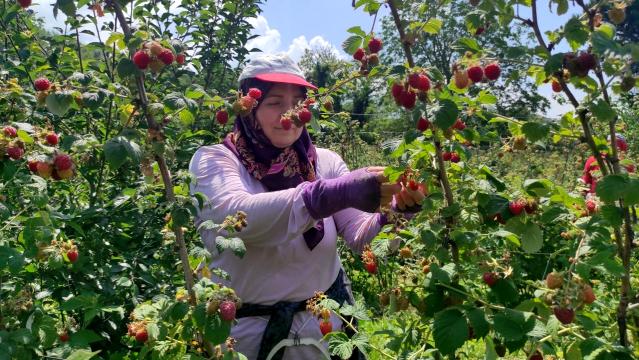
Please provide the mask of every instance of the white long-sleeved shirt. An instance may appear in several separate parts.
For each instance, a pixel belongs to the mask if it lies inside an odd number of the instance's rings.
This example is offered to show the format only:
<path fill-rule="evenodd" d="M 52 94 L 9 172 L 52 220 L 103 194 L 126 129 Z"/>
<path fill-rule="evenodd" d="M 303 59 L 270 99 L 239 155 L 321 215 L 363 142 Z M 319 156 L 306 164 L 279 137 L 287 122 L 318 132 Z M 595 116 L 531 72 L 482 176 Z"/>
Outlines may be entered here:
<path fill-rule="evenodd" d="M 340 211 L 324 220 L 324 239 L 311 251 L 307 246 L 302 234 L 318 222 L 310 216 L 302 198 L 302 190 L 310 183 L 304 182 L 293 188 L 270 192 L 257 180 L 251 176 L 234 153 L 221 144 L 199 148 L 191 160 L 189 170 L 196 178 L 196 183 L 191 185 L 191 193 L 202 192 L 209 198 L 195 220 L 196 227 L 208 219 L 220 224 L 225 217 L 241 210 L 247 214 L 248 226 L 235 235 L 244 241 L 247 253 L 241 259 L 229 251 L 218 253 L 215 246 L 216 231 L 204 230 L 202 236 L 205 246 L 214 256 L 209 267 L 222 269 L 230 274 L 230 281 L 215 280 L 233 288 L 244 303 L 270 305 L 280 301 L 300 301 L 312 297 L 316 291 L 326 291 L 338 275 L 341 265 L 337 250 L 337 236 L 342 235 L 348 246 L 355 252 L 360 252 L 380 230 L 379 215 L 364 212 L 351 208 Z M 260 342 L 268 317 L 249 317 L 240 319 L 230 333 L 237 341 L 236 349 L 252 360 L 256 357 Z M 339 155 L 327 149 L 317 148 L 317 178 L 334 178 L 347 174 L 349 170 Z M 300 337 L 322 338 L 318 320 L 307 312 L 296 313 L 291 330 L 290 339 L 296 331 Z M 319 359 L 319 352 L 311 347 L 287 347 L 284 359 Z M 342 323 L 333 315 L 332 322 L 335 330 Z"/>

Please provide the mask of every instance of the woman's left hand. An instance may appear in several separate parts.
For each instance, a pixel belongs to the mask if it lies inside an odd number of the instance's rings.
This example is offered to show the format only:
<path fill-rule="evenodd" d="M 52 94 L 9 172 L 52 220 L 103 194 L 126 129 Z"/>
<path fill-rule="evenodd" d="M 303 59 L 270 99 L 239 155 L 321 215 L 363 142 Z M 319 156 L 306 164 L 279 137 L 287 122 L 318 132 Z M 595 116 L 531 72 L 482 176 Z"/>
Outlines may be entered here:
<path fill-rule="evenodd" d="M 416 205 L 420 205 L 424 199 L 427 192 L 427 189 L 424 183 L 419 183 L 417 189 L 413 190 L 403 184 L 402 183 L 402 188 L 399 193 L 394 195 L 394 199 L 397 209 L 403 211 L 408 207 L 412 207 Z"/>

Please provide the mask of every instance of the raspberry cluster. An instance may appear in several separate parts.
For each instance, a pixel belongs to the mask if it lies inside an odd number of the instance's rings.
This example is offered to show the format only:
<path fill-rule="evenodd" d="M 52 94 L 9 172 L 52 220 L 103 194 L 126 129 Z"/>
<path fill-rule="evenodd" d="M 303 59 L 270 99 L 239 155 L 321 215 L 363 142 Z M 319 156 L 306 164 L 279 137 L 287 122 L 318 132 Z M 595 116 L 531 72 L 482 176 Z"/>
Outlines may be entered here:
<path fill-rule="evenodd" d="M 501 70 L 500 66 L 496 61 L 485 66 L 483 66 L 476 64 L 464 69 L 460 65 L 456 64 L 453 65 L 453 77 L 455 85 L 458 89 L 464 89 L 474 83 L 497 80 L 501 74 Z"/>
<path fill-rule="evenodd" d="M 133 63 L 141 70 L 145 70 L 148 68 L 154 73 L 158 72 L 166 66 L 171 65 L 175 60 L 179 65 L 184 64 L 185 60 L 185 54 L 181 53 L 176 56 L 172 50 L 164 47 L 157 41 L 146 41 L 142 48 L 134 53 L 132 57 Z"/>
<path fill-rule="evenodd" d="M 379 57 L 378 53 L 382 48 L 382 40 L 374 37 L 369 40 L 367 47 L 367 51 L 362 48 L 358 48 L 353 55 L 354 59 L 360 62 L 360 73 L 364 75 L 368 74 L 368 66 L 375 66 L 379 64 Z"/>
<path fill-rule="evenodd" d="M 394 83 L 391 87 L 391 93 L 397 105 L 402 106 L 409 110 L 413 109 L 416 103 L 418 97 L 421 101 L 427 101 L 427 93 L 431 87 L 431 83 L 429 78 L 423 70 L 420 70 L 415 72 L 410 73 L 405 80 Z"/>

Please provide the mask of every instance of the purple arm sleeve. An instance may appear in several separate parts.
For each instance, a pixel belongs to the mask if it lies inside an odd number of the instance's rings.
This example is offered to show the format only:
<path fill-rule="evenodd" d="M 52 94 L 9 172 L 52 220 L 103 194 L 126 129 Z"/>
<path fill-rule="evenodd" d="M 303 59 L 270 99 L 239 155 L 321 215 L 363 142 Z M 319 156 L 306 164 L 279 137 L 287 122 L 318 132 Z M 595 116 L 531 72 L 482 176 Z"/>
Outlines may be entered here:
<path fill-rule="evenodd" d="M 368 172 L 364 167 L 337 178 L 331 179 L 319 179 L 311 183 L 305 187 L 302 193 L 302 197 L 310 215 L 315 219 L 321 219 L 330 216 L 336 212 L 348 208 L 353 208 L 367 212 L 373 212 L 378 208 L 381 197 L 380 185 L 377 179 L 376 174 Z"/>

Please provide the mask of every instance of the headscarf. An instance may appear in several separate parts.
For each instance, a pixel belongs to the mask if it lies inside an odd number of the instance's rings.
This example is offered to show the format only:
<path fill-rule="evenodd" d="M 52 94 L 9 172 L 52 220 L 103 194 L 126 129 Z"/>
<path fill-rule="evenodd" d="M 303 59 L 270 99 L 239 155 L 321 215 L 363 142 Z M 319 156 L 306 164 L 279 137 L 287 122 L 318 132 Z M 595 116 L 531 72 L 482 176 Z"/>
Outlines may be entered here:
<path fill-rule="evenodd" d="M 268 191 L 276 191 L 295 187 L 305 181 L 316 181 L 316 169 L 317 155 L 315 147 L 305 127 L 299 138 L 291 145 L 283 149 L 274 146 L 262 130 L 256 118 L 256 110 L 262 103 L 258 104 L 248 116 L 237 115 L 233 130 L 225 137 L 223 144 L 235 154 L 250 174 L 264 185 Z M 324 225 L 321 219 L 314 227 L 308 230 L 303 234 L 307 245 L 311 250 L 320 242 L 324 235 Z M 266 98 L 274 84 L 255 79 L 245 79 L 241 85 L 242 94 L 247 94 L 249 88 L 259 88 L 262 92 L 262 99 Z"/>

